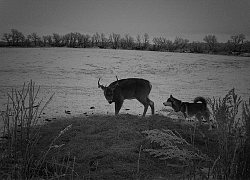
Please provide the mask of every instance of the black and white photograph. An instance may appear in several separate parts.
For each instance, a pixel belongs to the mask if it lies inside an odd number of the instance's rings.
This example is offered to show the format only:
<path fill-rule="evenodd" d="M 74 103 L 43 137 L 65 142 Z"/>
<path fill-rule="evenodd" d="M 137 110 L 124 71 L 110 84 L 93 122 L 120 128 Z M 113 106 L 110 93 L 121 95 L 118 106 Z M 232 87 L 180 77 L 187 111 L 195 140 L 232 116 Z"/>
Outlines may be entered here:
<path fill-rule="evenodd" d="M 126 180 L 195 180 L 225 180 L 246 179 L 250 178 L 250 4 L 248 0 L 94 0 L 0 0 L 0 179 L 81 180 Z"/>

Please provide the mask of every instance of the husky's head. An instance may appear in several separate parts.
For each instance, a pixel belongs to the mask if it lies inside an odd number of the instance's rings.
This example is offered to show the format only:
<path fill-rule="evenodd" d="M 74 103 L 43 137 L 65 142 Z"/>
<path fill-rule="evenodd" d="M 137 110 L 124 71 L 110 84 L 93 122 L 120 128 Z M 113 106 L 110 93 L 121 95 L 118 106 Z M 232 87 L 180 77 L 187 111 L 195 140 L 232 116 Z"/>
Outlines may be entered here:
<path fill-rule="evenodd" d="M 175 98 L 171 95 L 170 96 L 167 100 L 167 101 L 163 103 L 163 105 L 172 107 L 173 108 L 175 112 L 179 112 L 180 111 L 181 103 L 183 103 L 179 100 Z"/>

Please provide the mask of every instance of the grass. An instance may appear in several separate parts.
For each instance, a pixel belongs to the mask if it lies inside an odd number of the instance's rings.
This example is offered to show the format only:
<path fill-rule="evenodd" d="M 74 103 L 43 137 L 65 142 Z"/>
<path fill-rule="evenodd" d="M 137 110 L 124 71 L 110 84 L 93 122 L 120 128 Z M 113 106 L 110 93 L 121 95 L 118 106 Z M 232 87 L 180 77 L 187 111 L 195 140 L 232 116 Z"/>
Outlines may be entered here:
<path fill-rule="evenodd" d="M 65 145 L 59 148 L 60 155 L 59 159 L 62 159 L 69 154 L 71 161 L 75 160 L 74 162 L 75 170 L 79 178 L 82 177 L 96 179 L 151 179 L 154 177 L 169 177 L 169 173 L 172 177 L 179 176 L 180 169 L 166 166 L 166 162 L 160 160 L 152 157 L 144 150 L 153 146 L 148 139 L 146 139 L 142 131 L 149 129 L 174 129 L 181 133 L 190 141 L 190 131 L 193 127 L 188 125 L 184 125 L 177 123 L 166 117 L 157 115 L 144 118 L 132 115 L 120 115 L 118 116 L 99 115 L 87 117 L 59 120 L 44 125 L 41 129 L 41 144 L 43 148 L 47 148 L 56 135 L 59 134 L 61 130 L 70 125 L 73 126 L 69 130 L 54 142 L 59 146 L 63 144 Z M 214 142 L 207 142 L 209 137 L 197 137 L 196 145 L 201 147 L 208 143 L 212 145 Z M 204 134 L 209 134 L 207 127 L 203 127 Z M 173 170 L 178 173 L 173 175 Z M 206 147 L 202 150 L 207 151 Z"/>
<path fill-rule="evenodd" d="M 228 93 L 224 98 L 209 100 L 209 103 L 212 109 L 212 115 L 216 121 L 218 126 L 218 132 L 217 136 L 218 142 L 218 151 L 216 160 L 214 162 L 212 171 L 216 179 L 247 179 L 250 174 L 249 166 L 250 160 L 249 162 L 250 153 L 245 150 L 249 147 L 250 134 L 249 133 L 250 113 L 249 109 L 250 103 L 250 98 L 248 105 L 247 102 L 243 102 L 242 109 L 243 109 L 241 118 L 237 118 L 239 107 L 242 103 L 241 97 L 236 94 L 235 89 L 231 89 Z"/>
<path fill-rule="evenodd" d="M 232 89 L 224 99 L 210 99 L 209 103 L 211 107 L 213 116 L 219 128 L 208 132 L 208 124 L 197 127 L 185 123 L 177 122 L 167 117 L 159 115 L 148 116 L 144 118 L 135 115 L 123 114 L 117 116 L 111 115 L 94 115 L 87 117 L 66 118 L 50 122 L 38 126 L 37 121 L 39 114 L 38 108 L 43 109 L 41 101 L 36 102 L 36 95 L 39 91 L 35 91 L 33 82 L 21 91 L 12 91 L 6 111 L 1 115 L 5 126 L 0 150 L 1 156 L 0 179 L 83 179 L 87 180 L 94 179 L 157 179 L 242 179 L 249 176 L 250 157 L 248 152 L 250 139 L 249 132 L 250 117 L 249 104 L 240 100 Z M 243 106 L 242 125 L 240 126 L 235 118 L 241 102 Z"/>

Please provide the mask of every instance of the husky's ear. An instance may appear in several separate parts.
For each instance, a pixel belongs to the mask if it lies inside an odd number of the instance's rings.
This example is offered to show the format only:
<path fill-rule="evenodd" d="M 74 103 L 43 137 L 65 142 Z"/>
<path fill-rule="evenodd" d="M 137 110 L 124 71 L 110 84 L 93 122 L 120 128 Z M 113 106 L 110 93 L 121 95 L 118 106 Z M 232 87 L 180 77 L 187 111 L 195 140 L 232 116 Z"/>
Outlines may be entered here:
<path fill-rule="evenodd" d="M 171 93 L 170 98 L 173 98 L 172 94 Z"/>

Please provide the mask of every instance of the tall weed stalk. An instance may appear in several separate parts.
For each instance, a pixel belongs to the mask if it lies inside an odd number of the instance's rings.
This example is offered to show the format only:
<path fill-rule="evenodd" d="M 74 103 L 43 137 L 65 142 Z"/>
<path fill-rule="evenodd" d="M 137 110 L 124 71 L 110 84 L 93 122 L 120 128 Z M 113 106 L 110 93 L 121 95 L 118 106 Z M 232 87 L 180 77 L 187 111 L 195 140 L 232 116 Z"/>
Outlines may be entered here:
<path fill-rule="evenodd" d="M 242 102 L 241 97 L 236 94 L 235 89 L 231 89 L 228 93 L 223 99 L 219 98 L 220 99 L 208 99 L 208 103 L 212 110 L 212 115 L 217 124 L 218 144 L 218 149 L 219 151 L 214 162 L 212 170 L 213 175 L 215 179 L 242 179 L 247 170 L 249 175 L 249 166 L 250 162 L 249 157 L 250 153 L 248 153 L 249 149 L 249 133 L 250 121 L 249 117 L 250 115 L 249 110 L 246 103 L 243 101 L 243 113 L 242 118 L 238 118 L 239 107 Z M 243 163 L 242 159 L 244 158 L 248 158 Z M 245 149 L 248 148 L 248 151 Z"/>
<path fill-rule="evenodd" d="M 242 107 L 243 111 L 242 114 L 242 118 L 244 126 L 244 135 L 240 144 L 237 156 L 237 161 L 235 167 L 236 165 L 236 171 L 235 175 L 236 179 L 248 179 L 250 176 L 250 135 L 250 97 L 248 103 L 246 102 L 243 103 Z"/>
<path fill-rule="evenodd" d="M 4 179 L 28 179 L 33 176 L 34 169 L 35 157 L 34 158 L 35 147 L 39 138 L 39 129 L 36 125 L 42 112 L 52 99 L 53 94 L 46 103 L 42 107 L 43 100 L 38 101 L 37 99 L 40 88 L 35 89 L 35 83 L 31 82 L 27 86 L 24 84 L 21 90 L 12 89 L 11 93 L 7 93 L 8 97 L 6 108 L 1 114 L 3 130 L 2 129 L 1 147 L 0 151 L 1 155 L 0 159 L 1 163 L 0 167 L 1 171 L 0 173 L 0 177 Z"/>

